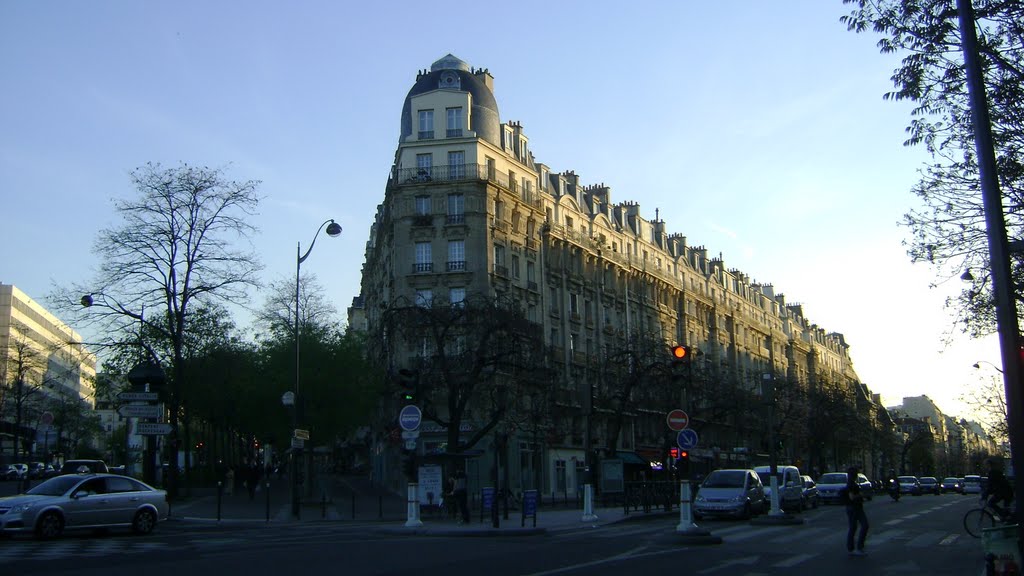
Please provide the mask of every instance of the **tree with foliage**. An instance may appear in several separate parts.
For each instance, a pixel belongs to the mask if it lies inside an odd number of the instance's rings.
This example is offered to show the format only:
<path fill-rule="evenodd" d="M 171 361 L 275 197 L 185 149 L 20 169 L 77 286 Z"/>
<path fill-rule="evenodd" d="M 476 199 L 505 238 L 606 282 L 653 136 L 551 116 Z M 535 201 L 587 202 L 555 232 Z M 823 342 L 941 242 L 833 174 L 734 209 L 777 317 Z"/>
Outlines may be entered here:
<path fill-rule="evenodd" d="M 842 0 L 855 8 L 841 20 L 854 32 L 872 31 L 881 35 L 878 45 L 882 53 L 906 54 L 892 76 L 895 90 L 884 95 L 887 100 L 907 100 L 914 103 L 906 145 L 924 145 L 932 157 L 912 191 L 922 200 L 922 207 L 905 214 L 904 223 L 913 232 L 907 248 L 912 261 L 934 263 L 941 274 L 953 278 L 969 270 L 973 279 L 957 298 L 947 303 L 955 311 L 964 330 L 976 336 L 994 331 L 995 315 L 986 230 L 975 147 L 955 0 Z M 978 37 L 979 65 L 984 78 L 1008 235 L 1012 239 L 1024 238 L 1024 221 L 1020 207 L 1024 201 L 1024 4 L 1018 0 L 983 0 L 975 8 Z M 1012 253 L 1012 275 L 1018 287 L 1024 279 L 1024 253 Z M 1014 291 L 1019 313 L 1024 309 L 1021 290 Z"/>
<path fill-rule="evenodd" d="M 183 165 L 166 169 L 157 164 L 149 164 L 130 173 L 137 195 L 133 198 L 114 200 L 114 206 L 122 221 L 117 226 L 100 231 L 93 250 L 101 260 L 97 277 L 91 282 L 58 291 L 54 298 L 66 311 L 73 311 L 80 298 L 88 306 L 84 320 L 114 341 L 140 343 L 167 373 L 166 399 L 173 431 L 167 441 L 174 452 L 179 445 L 178 422 L 187 389 L 185 357 L 194 307 L 205 303 L 242 301 L 248 289 L 256 285 L 260 266 L 253 252 L 244 248 L 255 229 L 249 222 L 258 204 L 257 181 L 230 181 L 222 170 Z M 171 465 L 167 486 L 172 497 L 177 494 L 178 467 Z M 158 356 L 159 341 L 164 342 L 169 354 Z M 140 325 L 147 333 L 147 340 L 140 339 Z"/>

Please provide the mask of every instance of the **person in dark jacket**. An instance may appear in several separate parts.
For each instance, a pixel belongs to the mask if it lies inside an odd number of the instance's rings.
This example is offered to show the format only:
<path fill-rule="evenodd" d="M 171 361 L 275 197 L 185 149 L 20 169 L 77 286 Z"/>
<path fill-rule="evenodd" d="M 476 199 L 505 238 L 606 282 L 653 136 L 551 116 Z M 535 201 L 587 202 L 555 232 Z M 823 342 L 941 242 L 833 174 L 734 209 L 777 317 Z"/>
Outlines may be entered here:
<path fill-rule="evenodd" d="M 865 556 L 864 546 L 869 525 L 864 509 L 864 497 L 857 482 L 859 471 L 858 467 L 850 467 L 847 471 L 847 484 L 842 490 L 841 499 L 845 504 L 848 521 L 847 548 L 849 554 L 855 556 Z"/>
<path fill-rule="evenodd" d="M 987 460 L 988 471 L 986 475 L 988 479 L 980 498 L 1004 519 L 1008 519 L 1010 515 L 1009 508 L 1014 496 L 1012 486 L 1006 477 L 1003 470 L 1004 466 L 1003 459 L 998 457 L 992 457 Z M 1000 506 L 1000 502 L 1004 502 L 1006 507 Z"/>

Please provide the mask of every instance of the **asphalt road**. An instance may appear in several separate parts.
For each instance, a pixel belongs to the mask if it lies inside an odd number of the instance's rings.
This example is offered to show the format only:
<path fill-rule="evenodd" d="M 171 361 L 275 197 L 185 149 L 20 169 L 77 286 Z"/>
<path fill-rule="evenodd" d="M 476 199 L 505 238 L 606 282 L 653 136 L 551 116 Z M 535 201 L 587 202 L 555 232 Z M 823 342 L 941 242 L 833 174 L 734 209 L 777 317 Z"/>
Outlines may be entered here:
<path fill-rule="evenodd" d="M 0 542 L 0 565 L 6 573 L 109 575 L 112 568 L 151 576 L 164 575 L 280 574 L 290 576 L 313 574 L 445 576 L 476 574 L 519 576 L 578 575 L 594 576 L 673 572 L 679 574 L 744 576 L 781 574 L 878 575 L 898 574 L 971 575 L 983 573 L 982 543 L 962 531 L 962 515 L 977 502 L 975 497 L 947 495 L 907 497 L 895 504 L 886 497 L 866 503 L 870 526 L 867 557 L 848 557 L 845 548 L 845 512 L 840 506 L 824 507 L 804 513 L 802 526 L 763 526 L 737 521 L 708 521 L 700 524 L 724 540 L 719 545 L 695 546 L 684 544 L 675 530 L 678 518 L 664 517 L 595 528 L 582 527 L 523 537 L 428 537 L 397 534 L 378 524 L 326 523 L 252 526 L 164 524 L 151 536 L 137 537 L 118 532 L 102 535 L 70 536 L 46 543 L 22 537 Z"/>

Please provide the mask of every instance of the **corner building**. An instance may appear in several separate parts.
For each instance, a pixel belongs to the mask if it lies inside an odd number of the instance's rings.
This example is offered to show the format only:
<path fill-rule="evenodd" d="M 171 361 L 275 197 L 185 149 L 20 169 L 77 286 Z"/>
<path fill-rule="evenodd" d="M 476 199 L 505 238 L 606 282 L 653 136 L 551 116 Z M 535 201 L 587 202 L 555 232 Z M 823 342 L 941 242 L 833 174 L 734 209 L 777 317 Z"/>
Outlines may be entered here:
<path fill-rule="evenodd" d="M 559 377 L 553 382 L 563 424 L 542 440 L 512 436 L 502 466 L 508 465 L 511 491 L 538 487 L 542 494 L 573 497 L 583 481 L 584 446 L 588 439 L 595 452 L 609 445 L 609 419 L 594 411 L 587 439 L 584 397 L 601 378 L 592 369 L 600 355 L 641 335 L 664 342 L 667 363 L 669 344 L 684 344 L 700 351 L 693 366 L 708 378 L 731 379 L 757 395 L 765 372 L 807 388 L 823 377 L 848 389 L 853 404 L 858 381 L 843 335 L 826 331 L 806 319 L 799 304 L 790 304 L 770 285 L 758 284 L 700 246 L 689 246 L 684 235 L 669 232 L 665 221 L 645 219 L 637 202 L 614 203 L 609 186 L 586 184 L 572 171 L 556 172 L 535 158 L 522 124 L 500 120 L 492 75 L 485 69 L 475 69 L 450 54 L 419 73 L 403 104 L 401 135 L 390 177 L 367 242 L 360 295 L 349 310 L 351 327 L 365 331 L 371 348 L 383 341 L 382 314 L 397 301 L 426 306 L 449 306 L 473 294 L 513 297 L 529 321 L 540 325 Z M 691 452 L 700 469 L 751 466 L 762 447 L 763 426 L 725 421 L 703 427 L 700 445 Z M 629 412 L 616 440 L 618 455 L 650 475 L 664 455 L 666 411 L 680 406 L 653 402 Z M 399 445 L 385 428 L 398 412 L 388 407 L 381 412 L 377 472 L 384 479 L 400 472 L 393 456 Z M 485 444 L 478 462 L 469 461 L 470 482 L 486 484 L 492 450 Z M 390 361 L 399 368 L 417 360 L 418 351 L 393 351 Z M 421 450 L 431 451 L 433 435 L 442 436 L 427 423 L 422 428 Z M 795 446 L 784 448 L 779 462 L 804 459 Z M 701 406 L 687 406 L 692 419 L 701 419 Z"/>

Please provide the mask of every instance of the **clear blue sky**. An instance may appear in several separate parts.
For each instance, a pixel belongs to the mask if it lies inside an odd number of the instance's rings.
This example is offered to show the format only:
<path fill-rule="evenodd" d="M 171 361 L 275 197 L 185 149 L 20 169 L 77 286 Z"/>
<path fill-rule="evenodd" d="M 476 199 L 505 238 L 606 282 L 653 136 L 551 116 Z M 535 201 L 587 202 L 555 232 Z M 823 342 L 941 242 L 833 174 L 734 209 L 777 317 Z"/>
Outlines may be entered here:
<path fill-rule="evenodd" d="M 910 106 L 881 100 L 897 59 L 877 53 L 874 35 L 848 33 L 838 20 L 847 10 L 840 0 L 696 2 L 523 1 L 512 4 L 452 1 L 441 5 L 405 2 L 6 1 L 0 3 L 0 180 L 5 251 L 0 259 L 0 278 L 44 302 L 53 285 L 86 280 L 97 262 L 89 249 L 99 229 L 113 223 L 110 198 L 133 195 L 127 173 L 149 161 L 226 167 L 232 179 L 262 179 L 261 234 L 254 239 L 268 280 L 293 277 L 296 242 L 306 247 L 320 222 L 335 217 L 345 228 L 341 238 L 322 238 L 302 269 L 315 272 L 342 313 L 357 293 L 365 243 L 398 142 L 401 107 L 418 71 L 448 53 L 492 72 L 501 120 L 522 122 L 536 157 L 556 171 L 575 170 L 586 184 L 607 183 L 614 201 L 636 201 L 649 220 L 659 210 L 668 227 L 761 283 L 771 283 L 818 325 L 846 335 L 859 376 L 890 405 L 909 395 L 929 394 L 947 413 L 961 414 L 960 391 L 979 382 L 975 360 L 999 361 L 996 340 L 944 342 L 953 328 L 942 302 L 958 280 L 929 289 L 935 273 L 910 264 L 900 243 L 910 233 L 896 224 L 916 201 L 909 191 L 926 156 L 923 150 L 902 147 Z"/>

